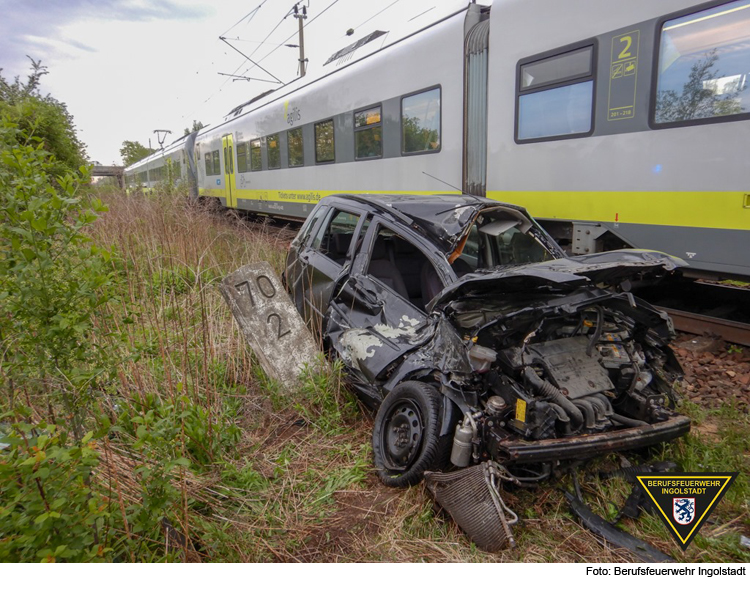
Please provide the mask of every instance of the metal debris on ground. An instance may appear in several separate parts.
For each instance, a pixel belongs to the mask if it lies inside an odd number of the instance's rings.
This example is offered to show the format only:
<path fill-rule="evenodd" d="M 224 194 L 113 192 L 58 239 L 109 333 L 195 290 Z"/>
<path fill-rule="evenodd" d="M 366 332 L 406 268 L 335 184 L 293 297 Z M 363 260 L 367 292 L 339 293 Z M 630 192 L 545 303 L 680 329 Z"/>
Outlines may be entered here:
<path fill-rule="evenodd" d="M 619 529 L 614 524 L 624 515 L 629 516 L 626 512 L 628 508 L 634 511 L 636 517 L 640 515 L 640 506 L 628 506 L 638 500 L 632 498 L 633 494 L 616 518 L 614 523 L 609 522 L 594 513 L 583 500 L 577 474 L 574 469 L 572 473 L 575 494 L 562 490 L 564 495 L 574 516 L 588 529 L 604 542 L 629 551 L 641 561 L 651 563 L 674 562 L 673 558 L 657 549 L 646 542 L 635 537 L 630 534 Z M 625 469 L 621 475 L 627 478 L 636 473 L 662 472 L 674 468 L 674 464 L 670 462 L 658 462 L 654 464 Z M 616 475 L 618 471 L 610 475 Z"/>
<path fill-rule="evenodd" d="M 675 562 L 672 558 L 645 542 L 617 528 L 599 516 L 593 513 L 584 503 L 569 492 L 563 491 L 572 512 L 581 522 L 585 527 L 614 546 L 627 549 L 643 562 L 653 563 L 658 562 Z"/>
<path fill-rule="evenodd" d="M 499 492 L 500 480 L 513 480 L 504 468 L 491 460 L 465 469 L 450 473 L 426 472 L 425 479 L 427 487 L 434 497 L 437 504 L 447 511 L 451 517 L 477 547 L 488 552 L 497 552 L 508 546 L 515 546 L 510 526 L 518 522 L 518 516 L 506 506 Z"/>

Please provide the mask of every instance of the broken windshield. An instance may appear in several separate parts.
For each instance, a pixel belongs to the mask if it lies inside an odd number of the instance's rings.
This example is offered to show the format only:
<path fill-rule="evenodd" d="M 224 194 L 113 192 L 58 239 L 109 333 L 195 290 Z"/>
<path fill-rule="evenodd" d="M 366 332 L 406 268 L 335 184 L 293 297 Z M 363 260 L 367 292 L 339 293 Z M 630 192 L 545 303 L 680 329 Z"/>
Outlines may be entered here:
<path fill-rule="evenodd" d="M 459 276 L 476 270 L 501 266 L 543 262 L 557 258 L 539 239 L 537 230 L 530 220 L 515 210 L 501 210 L 481 214 L 476 218 L 469 231 L 460 254 L 453 263 L 453 268 Z"/>

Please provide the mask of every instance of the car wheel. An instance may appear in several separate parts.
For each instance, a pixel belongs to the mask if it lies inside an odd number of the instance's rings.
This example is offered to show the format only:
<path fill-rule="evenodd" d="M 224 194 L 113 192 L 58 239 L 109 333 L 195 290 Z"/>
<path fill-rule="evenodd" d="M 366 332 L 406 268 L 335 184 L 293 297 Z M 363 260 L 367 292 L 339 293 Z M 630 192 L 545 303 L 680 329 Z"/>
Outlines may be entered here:
<path fill-rule="evenodd" d="M 409 381 L 396 386 L 383 401 L 376 415 L 373 432 L 373 447 L 375 464 L 381 481 L 388 486 L 397 487 L 408 487 L 421 481 L 426 470 L 439 470 L 447 465 L 452 441 L 450 428 L 445 436 L 440 437 L 442 412 L 442 396 L 434 387 L 419 382 Z"/>

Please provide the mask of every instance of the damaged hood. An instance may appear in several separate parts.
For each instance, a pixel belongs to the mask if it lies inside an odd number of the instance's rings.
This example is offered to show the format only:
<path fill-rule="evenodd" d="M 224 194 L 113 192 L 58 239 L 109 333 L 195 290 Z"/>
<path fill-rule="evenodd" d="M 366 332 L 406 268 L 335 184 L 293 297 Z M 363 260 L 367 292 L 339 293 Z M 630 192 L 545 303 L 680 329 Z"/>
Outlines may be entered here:
<path fill-rule="evenodd" d="M 657 251 L 629 249 L 624 249 L 522 265 L 482 270 L 466 275 L 440 292 L 427 308 L 431 310 L 440 308 L 457 299 L 468 296 L 479 296 L 486 294 L 512 293 L 543 290 L 556 291 L 568 291 L 587 284 L 614 286 L 644 273 L 655 273 L 662 275 L 687 265 L 683 260 Z"/>
<path fill-rule="evenodd" d="M 430 202 L 402 203 L 398 202 L 394 205 L 401 213 L 411 218 L 412 225 L 435 244 L 443 254 L 447 255 L 454 251 L 460 239 L 469 228 L 479 211 L 488 207 L 488 204 L 483 201 L 467 204 L 449 196 L 439 196 Z"/>

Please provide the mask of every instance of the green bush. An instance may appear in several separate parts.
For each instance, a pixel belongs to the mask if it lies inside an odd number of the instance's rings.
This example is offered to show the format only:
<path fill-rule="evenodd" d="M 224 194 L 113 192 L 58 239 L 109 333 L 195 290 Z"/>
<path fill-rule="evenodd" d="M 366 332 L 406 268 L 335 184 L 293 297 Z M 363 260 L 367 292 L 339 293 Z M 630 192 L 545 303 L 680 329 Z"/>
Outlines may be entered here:
<path fill-rule="evenodd" d="M 77 138 L 75 124 L 65 104 L 48 95 L 42 95 L 39 88 L 41 78 L 48 73 L 47 68 L 38 61 L 31 59 L 31 73 L 24 84 L 17 76 L 13 82 L 8 82 L 0 74 L 0 118 L 8 117 L 16 122 L 18 128 L 28 137 L 35 136 L 39 138 L 45 150 L 55 158 L 49 164 L 49 169 L 53 177 L 62 175 L 71 170 L 76 170 L 86 164 L 86 156 L 85 145 Z"/>
<path fill-rule="evenodd" d="M 2 440 L 8 447 L 0 452 L 0 561 L 24 562 L 95 561 L 107 560 L 112 551 L 113 519 L 109 503 L 92 485 L 92 476 L 99 462 L 91 432 L 84 436 L 80 445 L 67 445 L 65 434 L 52 425 L 40 423 L 17 422 L 8 428 Z"/>
<path fill-rule="evenodd" d="M 78 190 L 87 177 L 85 169 L 58 176 L 54 185 L 51 176 L 58 163 L 44 148 L 42 140 L 19 129 L 18 122 L 6 117 L 0 123 L 0 272 L 0 340 L 13 345 L 0 350 L 5 386 L 11 391 L 11 406 L 17 386 L 23 386 L 27 395 L 44 395 L 49 406 L 61 401 L 70 426 L 79 440 L 84 434 L 83 409 L 91 399 L 97 382 L 111 369 L 102 328 L 107 326 L 106 317 L 107 304 L 113 300 L 112 252 L 97 247 L 83 231 L 106 209 L 99 200 L 87 201 Z"/>

